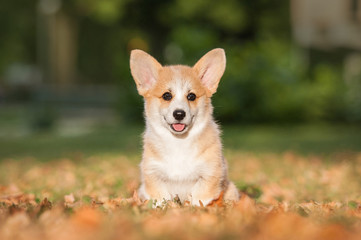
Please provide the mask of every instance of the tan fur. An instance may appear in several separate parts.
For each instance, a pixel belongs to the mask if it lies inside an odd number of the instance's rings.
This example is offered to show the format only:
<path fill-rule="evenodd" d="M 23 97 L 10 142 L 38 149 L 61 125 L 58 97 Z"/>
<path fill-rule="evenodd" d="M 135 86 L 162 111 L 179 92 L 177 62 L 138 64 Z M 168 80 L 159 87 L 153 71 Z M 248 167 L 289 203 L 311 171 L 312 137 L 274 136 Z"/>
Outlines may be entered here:
<path fill-rule="evenodd" d="M 223 157 L 222 148 L 219 129 L 212 116 L 213 109 L 210 98 L 217 88 L 219 80 L 223 74 L 225 66 L 225 57 L 223 49 L 214 49 L 199 60 L 194 67 L 180 65 L 163 67 L 152 57 L 146 53 L 139 50 L 132 51 L 130 63 L 133 77 L 137 85 L 139 94 L 143 96 L 145 101 L 145 108 L 146 128 L 143 139 L 144 149 L 141 165 L 142 183 L 138 193 L 142 199 L 156 199 L 158 204 L 164 200 L 170 200 L 178 195 L 182 201 L 188 200 L 195 205 L 199 205 L 200 200 L 204 206 L 220 196 L 221 192 L 224 192 L 224 200 L 238 201 L 238 191 L 233 183 L 228 180 L 227 173 L 227 164 Z M 173 124 L 172 111 L 181 108 L 186 110 L 186 117 L 184 121 L 186 128 L 185 133 L 172 132 L 169 124 Z M 163 100 L 162 95 L 166 92 L 170 92 L 173 97 L 170 101 Z M 192 101 L 187 101 L 187 96 L 190 92 L 196 94 L 196 99 Z"/>

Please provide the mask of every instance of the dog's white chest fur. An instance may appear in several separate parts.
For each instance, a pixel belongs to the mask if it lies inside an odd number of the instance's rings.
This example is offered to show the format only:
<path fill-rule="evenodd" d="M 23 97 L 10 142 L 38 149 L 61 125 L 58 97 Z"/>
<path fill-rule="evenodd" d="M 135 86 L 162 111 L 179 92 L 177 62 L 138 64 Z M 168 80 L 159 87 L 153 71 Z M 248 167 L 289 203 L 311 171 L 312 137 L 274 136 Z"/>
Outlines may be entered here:
<path fill-rule="evenodd" d="M 157 148 L 159 151 L 159 158 L 155 159 L 148 159 L 148 169 L 151 169 L 152 174 L 157 175 L 163 182 L 165 187 L 171 198 L 178 196 L 183 200 L 189 198 L 193 187 L 205 171 L 207 173 L 207 165 L 199 156 L 199 152 L 196 145 L 192 141 L 188 141 L 185 139 L 178 139 L 174 138 L 166 138 L 158 141 Z"/>
<path fill-rule="evenodd" d="M 200 175 L 199 168 L 200 163 L 196 158 L 198 152 L 195 146 L 188 142 L 181 142 L 182 140 L 175 139 L 179 141 L 168 141 L 168 143 L 162 145 L 164 146 L 161 153 L 162 156 L 159 162 L 159 169 L 162 173 L 162 175 L 172 181 L 186 181 L 197 180 Z"/>

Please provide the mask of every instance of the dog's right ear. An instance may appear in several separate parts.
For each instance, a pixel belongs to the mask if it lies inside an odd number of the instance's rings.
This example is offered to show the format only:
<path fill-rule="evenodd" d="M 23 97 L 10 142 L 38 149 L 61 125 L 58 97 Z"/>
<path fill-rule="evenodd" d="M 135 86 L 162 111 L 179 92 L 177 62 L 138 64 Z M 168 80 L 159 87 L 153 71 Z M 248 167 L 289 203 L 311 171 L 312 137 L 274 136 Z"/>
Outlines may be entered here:
<path fill-rule="evenodd" d="M 150 90 L 156 81 L 158 77 L 158 73 L 162 66 L 158 61 L 144 51 L 136 49 L 131 51 L 130 60 L 130 65 L 131 73 L 137 86 L 138 93 L 143 96 Z"/>

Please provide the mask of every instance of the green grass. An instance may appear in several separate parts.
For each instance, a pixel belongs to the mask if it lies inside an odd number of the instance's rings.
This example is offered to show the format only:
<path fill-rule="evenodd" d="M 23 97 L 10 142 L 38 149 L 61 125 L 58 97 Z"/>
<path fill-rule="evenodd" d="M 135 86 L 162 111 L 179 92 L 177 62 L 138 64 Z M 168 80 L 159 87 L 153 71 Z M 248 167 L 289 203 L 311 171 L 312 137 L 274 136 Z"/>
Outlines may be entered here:
<path fill-rule="evenodd" d="M 36 131 L 31 128 L 31 106 L 2 106 L 0 110 L 0 159 L 31 157 L 42 160 L 66 157 L 75 157 L 80 154 L 85 156 L 111 154 L 141 155 L 141 135 L 144 128 L 144 124 L 102 124 L 94 125 L 82 134 L 74 135 L 59 134 L 63 130 L 43 132 Z M 232 125 L 220 124 L 223 131 L 222 138 L 226 151 L 240 151 L 256 153 L 281 153 L 290 151 L 302 154 L 331 154 L 337 152 L 356 152 L 361 151 L 361 125 L 333 124 L 319 124 L 289 125 Z M 79 123 L 78 128 L 85 127 Z"/>
<path fill-rule="evenodd" d="M 236 150 L 259 153 L 266 153 L 268 152 L 279 153 L 290 151 L 303 154 L 331 154 L 335 152 L 361 151 L 361 127 L 357 126 L 337 125 L 311 125 L 289 126 L 259 126 L 255 125 L 245 126 L 242 125 L 238 126 L 223 126 L 223 141 L 226 150 Z M 140 154 L 141 150 L 141 136 L 143 129 L 142 125 L 116 125 L 112 126 L 95 127 L 91 132 L 77 136 L 62 136 L 53 132 L 34 133 L 20 137 L 0 137 L 0 159 L 8 158 L 33 157 L 44 160 L 51 158 L 71 157 L 80 154 L 87 156 L 97 154 L 117 154 L 122 153 L 128 155 Z"/>
<path fill-rule="evenodd" d="M 271 152 L 278 153 L 286 151 L 292 151 L 305 154 L 327 154 L 336 152 L 353 151 L 361 151 L 361 127 L 356 125 L 343 125 L 321 124 L 310 124 L 308 125 L 265 126 L 224 126 L 224 143 L 226 147 L 235 150 L 240 150 L 256 152 Z"/>
<path fill-rule="evenodd" d="M 140 138 L 141 128 L 139 127 L 129 126 L 131 127 L 101 127 L 94 130 L 90 133 L 74 137 L 60 136 L 51 132 L 38 133 L 22 137 L 12 138 L 0 138 L 0 158 L 34 157 L 43 160 L 51 158 L 69 157 L 81 154 L 87 156 L 95 154 L 104 154 L 119 153 L 134 154 L 140 151 Z"/>

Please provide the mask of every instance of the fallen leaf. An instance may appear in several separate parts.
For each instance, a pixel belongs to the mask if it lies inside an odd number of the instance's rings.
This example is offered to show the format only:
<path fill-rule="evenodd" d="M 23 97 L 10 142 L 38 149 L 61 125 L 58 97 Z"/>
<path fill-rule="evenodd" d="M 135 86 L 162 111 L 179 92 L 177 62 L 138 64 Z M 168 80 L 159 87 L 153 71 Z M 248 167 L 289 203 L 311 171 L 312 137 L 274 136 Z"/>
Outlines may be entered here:
<path fill-rule="evenodd" d="M 75 225 L 87 228 L 95 228 L 99 227 L 100 224 L 102 219 L 101 218 L 100 212 L 94 209 L 88 207 L 84 207 L 80 209 L 73 215 L 71 220 L 74 225 L 75 223 Z"/>
<path fill-rule="evenodd" d="M 217 199 L 215 199 L 206 206 L 208 206 L 212 207 L 216 206 L 220 207 L 224 206 L 224 198 L 223 200 L 224 195 L 224 191 L 222 191 Z"/>
<path fill-rule="evenodd" d="M 70 204 L 74 203 L 75 201 L 75 199 L 73 193 L 72 193 L 68 195 L 63 196 L 65 197 L 64 198 L 65 203 Z"/>
<path fill-rule="evenodd" d="M 136 190 L 134 190 L 132 198 L 136 206 L 137 205 L 142 205 L 142 201 L 140 199 Z"/>

